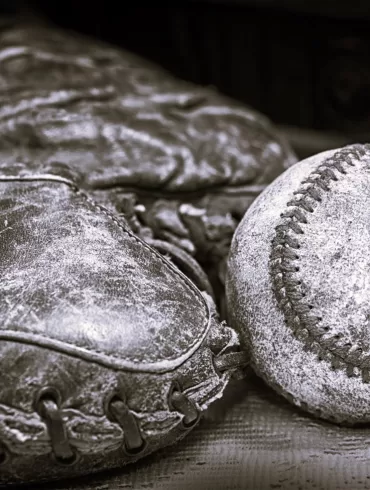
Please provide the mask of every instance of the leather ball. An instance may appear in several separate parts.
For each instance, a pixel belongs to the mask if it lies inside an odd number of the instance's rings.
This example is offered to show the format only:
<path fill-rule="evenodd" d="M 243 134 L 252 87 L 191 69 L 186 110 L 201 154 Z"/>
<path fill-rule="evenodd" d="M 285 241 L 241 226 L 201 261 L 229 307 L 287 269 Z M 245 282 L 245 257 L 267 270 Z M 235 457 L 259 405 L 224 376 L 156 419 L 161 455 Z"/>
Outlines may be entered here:
<path fill-rule="evenodd" d="M 240 333 L 251 357 L 253 368 L 278 392 L 302 408 L 320 417 L 340 423 L 355 424 L 370 421 L 370 211 L 370 145 L 353 145 L 342 149 L 324 152 L 296 164 L 274 181 L 257 199 L 246 213 L 234 236 L 228 263 L 227 291 L 228 311 L 231 323 Z"/>

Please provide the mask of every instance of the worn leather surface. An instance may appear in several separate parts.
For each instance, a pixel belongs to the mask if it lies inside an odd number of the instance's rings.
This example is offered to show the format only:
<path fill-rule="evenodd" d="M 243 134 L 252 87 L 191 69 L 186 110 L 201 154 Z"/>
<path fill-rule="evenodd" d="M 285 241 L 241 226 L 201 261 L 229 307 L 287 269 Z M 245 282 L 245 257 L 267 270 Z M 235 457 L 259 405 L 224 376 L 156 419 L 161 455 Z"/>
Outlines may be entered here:
<path fill-rule="evenodd" d="M 277 394 L 255 376 L 229 385 L 222 398 L 213 405 L 199 425 L 180 444 L 163 449 L 133 465 L 100 474 L 77 479 L 54 482 L 46 485 L 31 485 L 27 490 L 142 490 L 149 488 L 155 490 L 318 490 L 367 490 L 370 486 L 369 456 L 370 428 L 344 428 L 312 417 L 298 409 Z"/>
<path fill-rule="evenodd" d="M 174 382 L 200 413 L 221 396 L 231 373 L 215 371 L 214 358 L 238 347 L 237 336 L 224 323 L 220 324 L 210 297 L 201 293 L 188 278 L 162 256 L 133 234 L 125 221 L 116 217 L 79 189 L 76 183 L 66 177 L 66 169 L 59 175 L 27 171 L 27 176 L 14 169 L 0 175 L 0 252 L 1 256 L 0 357 L 0 442 L 7 455 L 0 466 L 0 484 L 59 478 L 123 465 L 181 438 L 189 431 L 181 426 L 184 415 L 171 404 L 170 393 Z M 50 432 L 35 403 L 40 390 L 51 386 L 60 393 L 59 409 L 68 441 L 78 458 L 73 466 L 60 464 L 54 456 Z M 115 393 L 121 397 L 137 422 L 141 436 L 146 443 L 144 451 L 137 455 L 129 455 L 124 451 L 125 431 L 108 413 L 107 402 Z"/>
<path fill-rule="evenodd" d="M 256 200 L 242 221 L 234 237 L 230 253 L 227 288 L 229 321 L 241 334 L 256 371 L 280 393 L 300 407 L 320 417 L 341 423 L 352 424 L 369 423 L 370 386 L 369 381 L 369 241 L 370 153 L 368 145 L 351 145 L 345 148 L 324 152 L 304 160 L 285 172 Z"/>
<path fill-rule="evenodd" d="M 0 164 L 5 170 L 20 161 L 37 170 L 56 163 L 68 165 L 81 187 L 93 193 L 96 200 L 118 213 L 127 216 L 133 229 L 142 237 L 161 239 L 178 246 L 197 259 L 209 273 L 216 289 L 224 274 L 214 267 L 226 256 L 234 230 L 245 211 L 264 186 L 296 161 L 292 151 L 265 117 L 205 87 L 199 87 L 176 79 L 163 70 L 127 52 L 48 27 L 12 26 L 0 31 Z"/>
<path fill-rule="evenodd" d="M 231 373 L 215 370 L 213 358 L 238 348 L 237 335 L 217 319 L 211 299 L 202 293 L 172 265 L 133 234 L 150 243 L 159 238 L 196 258 L 207 268 L 216 287 L 222 280 L 223 269 L 213 266 L 224 259 L 237 221 L 265 184 L 296 159 L 265 118 L 213 92 L 175 80 L 169 74 L 129 54 L 49 28 L 7 27 L 0 31 L 0 170 L 3 272 L 0 341 L 0 439 L 7 455 L 0 472 L 1 483 L 58 478 L 122 465 L 138 458 L 124 453 L 125 432 L 107 413 L 105 401 L 117 391 L 135 418 L 147 446 L 140 456 L 182 438 L 184 414 L 173 409 L 168 397 L 174 382 L 200 413 L 221 395 Z M 51 384 L 61 393 L 60 411 L 70 445 L 80 457 L 74 466 L 60 466 L 55 460 L 48 427 L 35 409 L 35 399 L 40 389 Z"/>
<path fill-rule="evenodd" d="M 4 217 L 0 226 L 1 283 L 0 295 L 3 299 L 0 306 L 0 339 L 34 343 L 77 355 L 116 368 L 133 369 L 137 371 L 169 371 L 185 360 L 201 345 L 209 327 L 209 318 L 205 301 L 190 281 L 162 260 L 159 254 L 146 247 L 112 215 L 74 188 L 62 181 L 32 181 L 28 180 L 0 181 L 0 208 Z"/>

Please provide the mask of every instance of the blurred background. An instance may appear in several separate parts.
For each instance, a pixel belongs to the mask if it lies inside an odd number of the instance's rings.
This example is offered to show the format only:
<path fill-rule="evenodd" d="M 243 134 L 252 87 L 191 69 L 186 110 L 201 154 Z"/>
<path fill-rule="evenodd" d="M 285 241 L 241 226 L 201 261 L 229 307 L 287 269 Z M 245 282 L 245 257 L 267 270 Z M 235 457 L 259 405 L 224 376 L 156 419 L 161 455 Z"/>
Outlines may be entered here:
<path fill-rule="evenodd" d="M 334 148 L 348 143 L 370 141 L 370 0 L 179 0 L 171 2 L 152 2 L 140 0 L 119 3 L 112 0 L 90 2 L 67 0 L 56 2 L 41 0 L 22 2 L 1 0 L 3 12 L 33 11 L 58 25 L 97 37 L 128 49 L 158 63 L 179 77 L 199 84 L 214 86 L 220 91 L 249 105 L 269 116 L 286 135 L 301 157 L 329 148 Z"/>

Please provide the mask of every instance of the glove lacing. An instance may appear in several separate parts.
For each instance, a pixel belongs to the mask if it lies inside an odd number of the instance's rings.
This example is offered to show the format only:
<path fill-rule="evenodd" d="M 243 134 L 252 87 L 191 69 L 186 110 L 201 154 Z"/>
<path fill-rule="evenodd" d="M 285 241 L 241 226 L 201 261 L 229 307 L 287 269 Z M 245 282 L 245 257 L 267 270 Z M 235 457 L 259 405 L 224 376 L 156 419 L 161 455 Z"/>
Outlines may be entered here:
<path fill-rule="evenodd" d="M 57 390 L 49 386 L 41 390 L 37 398 L 35 408 L 46 425 L 54 457 L 59 464 L 72 465 L 78 460 L 77 452 L 72 448 L 68 438 L 66 428 L 61 409 L 61 396 Z M 119 395 L 114 395 L 110 400 L 106 409 L 108 418 L 120 425 L 124 434 L 123 451 L 129 456 L 136 456 L 146 450 L 146 443 L 142 435 L 137 419 L 125 402 Z M 146 239 L 147 243 L 164 255 L 169 255 L 176 266 L 190 278 L 200 290 L 204 291 L 213 296 L 213 291 L 206 274 L 194 258 L 178 247 L 165 241 L 154 239 Z M 181 389 L 176 382 L 170 390 L 168 400 L 170 410 L 174 410 L 183 415 L 181 425 L 184 430 L 188 430 L 199 422 L 200 413 L 196 405 Z M 226 371 L 236 372 L 247 364 L 245 352 L 230 352 L 214 356 L 213 361 L 216 372 L 220 375 Z M 5 446 L 0 444 L 0 465 L 8 461 L 8 454 Z"/>
<path fill-rule="evenodd" d="M 68 439 L 67 431 L 61 407 L 61 395 L 55 388 L 45 387 L 39 393 L 35 402 L 35 409 L 46 425 L 54 458 L 59 464 L 72 465 L 78 461 L 78 455 Z M 145 452 L 147 446 L 140 429 L 137 418 L 120 396 L 115 394 L 108 401 L 106 408 L 107 417 L 121 426 L 124 436 L 122 448 L 126 455 L 134 457 Z M 181 389 L 176 381 L 170 389 L 168 397 L 168 405 L 170 410 L 176 411 L 183 416 L 179 427 L 187 431 L 199 422 L 200 413 L 196 405 Z M 246 365 L 246 355 L 242 352 L 231 352 L 214 357 L 213 361 L 216 370 L 220 375 L 226 371 L 236 371 Z M 9 454 L 6 446 L 0 443 L 0 465 L 7 463 Z"/>

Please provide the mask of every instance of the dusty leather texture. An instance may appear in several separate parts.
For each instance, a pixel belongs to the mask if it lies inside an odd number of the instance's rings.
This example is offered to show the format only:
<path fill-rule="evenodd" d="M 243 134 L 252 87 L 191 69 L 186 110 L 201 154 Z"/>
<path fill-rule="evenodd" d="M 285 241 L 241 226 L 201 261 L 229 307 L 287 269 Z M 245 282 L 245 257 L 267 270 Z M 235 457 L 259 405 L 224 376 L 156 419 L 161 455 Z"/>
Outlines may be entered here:
<path fill-rule="evenodd" d="M 216 360 L 239 349 L 237 334 L 218 319 L 212 299 L 174 266 L 148 244 L 192 263 L 190 270 L 202 273 L 190 259 L 195 257 L 209 273 L 213 285 L 222 290 L 223 262 L 236 226 L 243 213 L 268 182 L 296 161 L 293 153 L 264 117 L 206 88 L 200 88 L 172 78 L 168 73 L 126 52 L 52 28 L 7 26 L 0 30 L 0 162 L 2 274 L 7 278 L 1 284 L 0 369 L 0 484 L 68 477 L 123 465 L 182 438 L 189 430 L 186 411 L 204 412 L 213 401 L 221 397 L 232 371 L 219 372 Z M 47 424 L 37 401 L 41 389 L 51 386 L 59 393 L 56 436 L 55 422 Z M 140 454 L 128 454 L 125 445 L 133 433 L 121 427 L 127 415 L 145 443 Z M 61 464 L 54 449 L 59 437 L 78 456 L 73 465 Z M 125 408 L 118 423 L 107 410 L 108 402 L 117 393 Z M 186 409 L 176 408 L 171 400 L 175 385 Z"/>
<path fill-rule="evenodd" d="M 209 327 L 209 316 L 203 299 L 193 285 L 162 260 L 160 256 L 145 246 L 115 218 L 78 191 L 62 182 L 21 180 L 0 182 L 0 208 L 4 215 L 0 247 L 2 280 L 0 287 L 0 296 L 4 299 L 0 306 L 0 339 L 35 343 L 102 363 L 110 367 L 149 371 L 169 371 L 188 358 L 201 344 Z"/>
<path fill-rule="evenodd" d="M 235 234 L 230 253 L 227 288 L 228 308 L 230 322 L 241 334 L 255 370 L 274 388 L 295 404 L 319 417 L 346 424 L 369 423 L 370 380 L 369 361 L 369 278 L 370 266 L 368 248 L 370 236 L 369 206 L 370 190 L 370 145 L 352 145 L 347 147 L 318 154 L 297 164 L 282 175 L 256 200 L 248 211 Z"/>
<path fill-rule="evenodd" d="M 370 427 L 354 428 L 341 427 L 315 418 L 293 406 L 268 387 L 257 376 L 248 379 L 229 384 L 222 399 L 214 403 L 201 422 L 180 444 L 163 449 L 133 465 L 112 471 L 77 479 L 27 486 L 27 490 L 141 490 L 147 488 L 154 490 L 316 490 L 367 490 L 370 485 L 369 457 Z"/>
<path fill-rule="evenodd" d="M 176 79 L 160 68 L 122 50 L 49 27 L 19 26 L 0 31 L 0 165 L 5 170 L 20 161 L 39 171 L 55 163 L 68 165 L 80 187 L 91 192 L 96 200 L 130 220 L 131 227 L 144 239 L 160 239 L 179 247 L 195 258 L 209 272 L 213 285 L 222 289 L 223 269 L 219 265 L 226 256 L 236 226 L 250 204 L 266 185 L 296 160 L 292 151 L 265 117 L 205 87 L 199 87 Z"/>
<path fill-rule="evenodd" d="M 1 255 L 0 358 L 0 441 L 1 447 L 0 484 L 50 479 L 82 474 L 123 465 L 181 438 L 191 429 L 183 426 L 184 414 L 172 405 L 170 394 L 174 383 L 200 413 L 221 395 L 232 373 L 215 370 L 214 360 L 225 353 L 238 349 L 237 335 L 223 323 L 219 323 L 212 299 L 197 289 L 192 282 L 173 265 L 134 234 L 123 219 L 119 219 L 79 189 L 76 183 L 66 177 L 67 171 L 51 174 L 26 171 L 28 176 L 8 168 L 7 175 L 0 175 L 0 251 Z M 50 386 L 60 394 L 58 408 L 68 443 L 77 456 L 72 465 L 62 463 L 55 457 L 50 430 L 38 408 L 37 401 L 40 391 Z M 134 417 L 145 445 L 140 454 L 129 454 L 125 449 L 126 430 L 108 413 L 107 402 L 116 394 L 125 401 L 130 417 Z"/>

